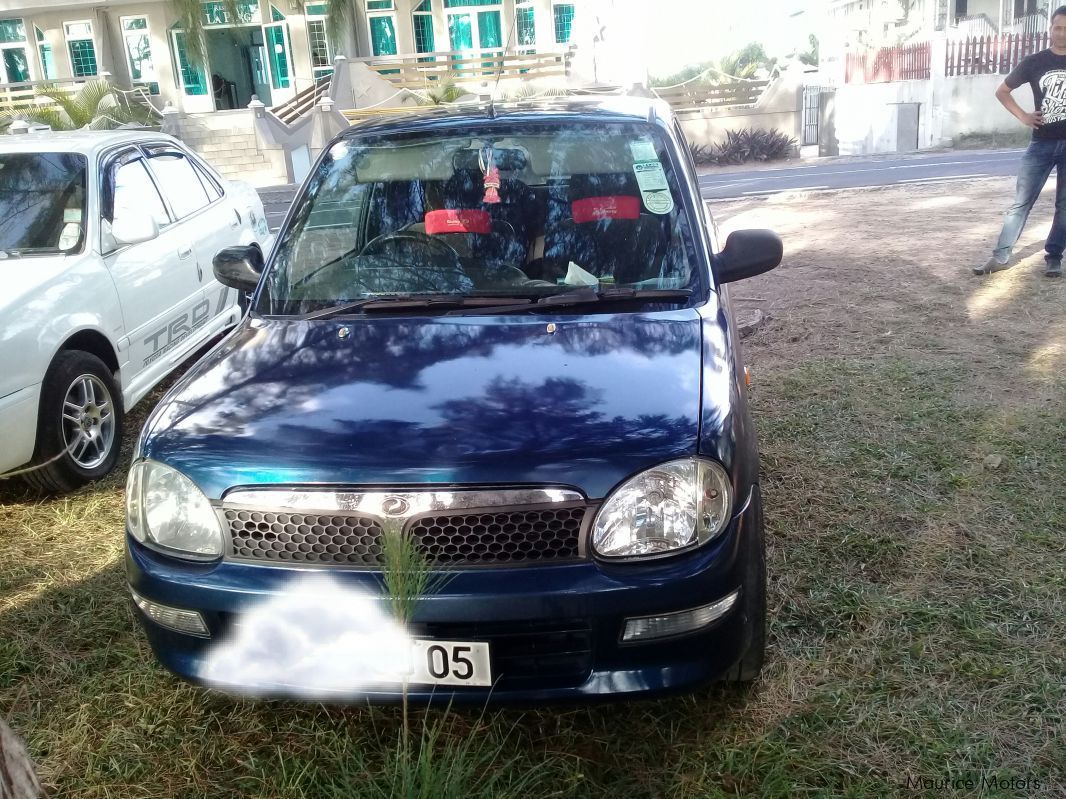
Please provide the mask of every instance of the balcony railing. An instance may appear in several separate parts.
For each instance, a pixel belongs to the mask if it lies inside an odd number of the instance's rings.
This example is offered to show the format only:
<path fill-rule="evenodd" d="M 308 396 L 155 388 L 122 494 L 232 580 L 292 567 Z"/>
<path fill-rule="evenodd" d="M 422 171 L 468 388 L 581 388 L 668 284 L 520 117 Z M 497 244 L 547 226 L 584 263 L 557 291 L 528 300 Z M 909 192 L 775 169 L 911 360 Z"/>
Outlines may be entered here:
<path fill-rule="evenodd" d="M 568 74 L 574 50 L 570 48 L 565 50 L 534 53 L 507 53 L 502 50 L 458 51 L 434 52 L 400 56 L 382 56 L 352 59 L 353 63 L 363 63 L 398 87 L 414 89 L 430 87 L 441 81 L 450 79 L 458 83 L 477 83 L 500 80 L 564 77 Z"/>
<path fill-rule="evenodd" d="M 0 83 L 0 112 L 15 112 L 37 106 L 55 104 L 52 99 L 39 94 L 38 90 L 43 87 L 57 87 L 63 92 L 70 95 L 76 94 L 84 84 L 101 79 L 96 77 L 84 78 L 48 81 L 30 81 L 10 83 Z"/>

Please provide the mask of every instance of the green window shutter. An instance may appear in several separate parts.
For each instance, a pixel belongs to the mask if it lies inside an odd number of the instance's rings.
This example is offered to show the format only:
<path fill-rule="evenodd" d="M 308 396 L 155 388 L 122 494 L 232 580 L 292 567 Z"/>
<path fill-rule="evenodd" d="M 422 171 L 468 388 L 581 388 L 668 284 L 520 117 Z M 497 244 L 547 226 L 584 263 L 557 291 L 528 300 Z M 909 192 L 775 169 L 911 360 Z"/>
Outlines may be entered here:
<path fill-rule="evenodd" d="M 30 80 L 26 50 L 23 48 L 8 48 L 3 50 L 4 63 L 7 75 L 8 82 L 21 82 Z"/>
<path fill-rule="evenodd" d="M 71 57 L 72 71 L 74 77 L 89 77 L 96 76 L 98 72 L 94 43 L 90 40 L 76 40 L 68 42 Z"/>
<path fill-rule="evenodd" d="M 55 64 L 53 51 L 51 45 L 42 43 L 39 47 L 40 56 L 42 65 L 43 79 L 48 80 L 53 80 L 57 79 L 58 75 Z"/>
<path fill-rule="evenodd" d="M 533 8 L 528 7 L 524 8 L 519 7 L 516 12 L 517 28 L 517 42 L 519 46 L 532 46 L 536 44 L 535 21 Z"/>
<path fill-rule="evenodd" d="M 572 35 L 572 26 L 575 10 L 574 4 L 558 4 L 553 6 L 554 26 L 555 42 L 562 44 L 569 43 Z"/>
<path fill-rule="evenodd" d="M 367 11 L 384 10 L 393 10 L 393 0 L 367 0 Z"/>
<path fill-rule="evenodd" d="M 501 5 L 502 0 L 445 0 L 445 8 L 454 8 L 476 6 L 497 6 Z"/>
<path fill-rule="evenodd" d="M 205 77 L 202 69 L 193 65 L 188 56 L 185 32 L 177 31 L 174 35 L 175 48 L 184 85 L 184 93 L 191 96 L 203 95 L 207 94 Z"/>
<path fill-rule="evenodd" d="M 285 16 L 275 7 L 271 4 L 271 20 L 276 22 L 285 20 Z"/>
<path fill-rule="evenodd" d="M 431 15 L 418 13 L 413 16 L 414 34 L 416 51 L 422 53 L 429 52 L 433 52 L 435 48 L 433 25 L 433 19 Z"/>
<path fill-rule="evenodd" d="M 449 16 L 449 37 L 451 50 L 456 51 L 473 50 L 472 25 L 472 19 L 470 14 L 454 14 Z"/>
<path fill-rule="evenodd" d="M 24 23 L 22 19 L 2 19 L 0 22 L 0 42 L 6 43 L 26 41 L 26 35 Z"/>
<path fill-rule="evenodd" d="M 305 6 L 305 14 L 311 16 L 326 16 L 328 13 L 328 3 L 310 3 Z"/>
<path fill-rule="evenodd" d="M 147 19 L 144 17 L 136 17 L 122 20 L 122 25 L 123 31 L 128 31 L 147 30 Z"/>
<path fill-rule="evenodd" d="M 288 88 L 290 84 L 289 60 L 285 41 L 284 28 L 280 25 L 266 27 L 268 55 L 270 59 L 272 78 L 272 85 L 274 89 Z"/>
<path fill-rule="evenodd" d="M 479 46 L 483 48 L 498 48 L 503 47 L 501 19 L 501 13 L 497 11 L 478 12 Z"/>
<path fill-rule="evenodd" d="M 394 24 L 392 17 L 382 16 L 380 17 L 371 17 L 370 22 L 372 50 L 375 56 L 384 55 L 397 55 L 397 45 Z"/>
<path fill-rule="evenodd" d="M 422 0 L 414 10 L 415 12 L 419 12 L 432 13 L 432 4 L 431 0 Z"/>

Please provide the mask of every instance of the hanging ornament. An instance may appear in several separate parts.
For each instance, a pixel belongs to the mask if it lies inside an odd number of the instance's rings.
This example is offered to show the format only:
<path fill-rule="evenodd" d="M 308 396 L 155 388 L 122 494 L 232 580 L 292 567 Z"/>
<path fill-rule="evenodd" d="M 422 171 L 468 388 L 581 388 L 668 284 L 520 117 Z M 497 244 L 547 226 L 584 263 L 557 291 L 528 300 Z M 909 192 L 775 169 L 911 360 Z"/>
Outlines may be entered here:
<path fill-rule="evenodd" d="M 483 171 L 485 191 L 482 203 L 489 204 L 496 204 L 501 202 L 499 192 L 501 181 L 498 169 L 495 164 L 493 148 L 490 146 L 479 152 L 479 165 Z"/>

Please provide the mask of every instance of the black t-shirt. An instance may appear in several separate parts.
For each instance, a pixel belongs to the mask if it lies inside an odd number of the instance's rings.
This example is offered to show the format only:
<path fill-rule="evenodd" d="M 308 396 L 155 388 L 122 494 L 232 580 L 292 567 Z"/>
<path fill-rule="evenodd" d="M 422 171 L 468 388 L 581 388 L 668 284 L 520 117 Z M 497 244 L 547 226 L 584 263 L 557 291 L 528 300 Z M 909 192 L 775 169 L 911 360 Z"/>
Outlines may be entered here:
<path fill-rule="evenodd" d="M 1066 139 L 1066 55 L 1056 55 L 1049 48 L 1023 59 L 1005 79 L 1007 86 L 1013 90 L 1025 83 L 1030 83 L 1034 97 L 1034 106 L 1043 116 L 1043 125 L 1033 131 L 1033 139 L 1049 140 Z"/>

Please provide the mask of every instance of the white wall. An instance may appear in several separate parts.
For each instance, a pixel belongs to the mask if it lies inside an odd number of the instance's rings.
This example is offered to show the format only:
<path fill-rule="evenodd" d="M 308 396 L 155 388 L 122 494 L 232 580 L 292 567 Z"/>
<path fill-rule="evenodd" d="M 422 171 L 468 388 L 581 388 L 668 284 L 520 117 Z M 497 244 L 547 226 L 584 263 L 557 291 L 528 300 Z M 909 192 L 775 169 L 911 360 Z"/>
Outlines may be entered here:
<path fill-rule="evenodd" d="M 946 77 L 935 75 L 934 79 L 863 85 L 844 85 L 837 88 L 835 125 L 840 155 L 896 152 L 896 103 L 919 102 L 919 149 L 946 144 L 962 135 L 980 133 L 1004 133 L 1023 130 L 1022 125 L 995 99 L 994 92 L 1003 80 L 1001 75 Z M 1033 109 L 1031 90 L 1023 86 L 1013 96 L 1026 111 Z"/>

